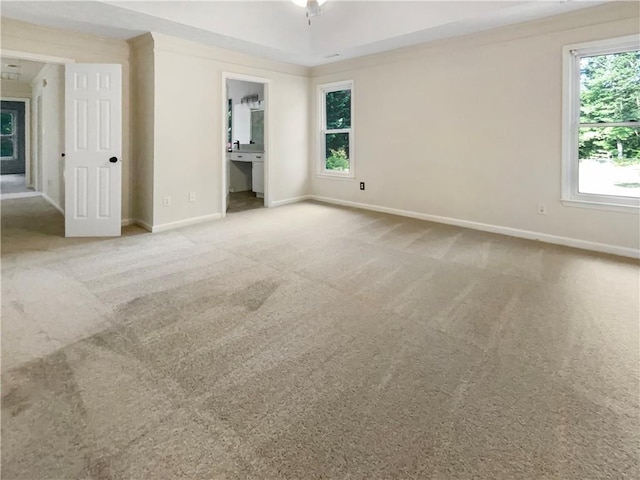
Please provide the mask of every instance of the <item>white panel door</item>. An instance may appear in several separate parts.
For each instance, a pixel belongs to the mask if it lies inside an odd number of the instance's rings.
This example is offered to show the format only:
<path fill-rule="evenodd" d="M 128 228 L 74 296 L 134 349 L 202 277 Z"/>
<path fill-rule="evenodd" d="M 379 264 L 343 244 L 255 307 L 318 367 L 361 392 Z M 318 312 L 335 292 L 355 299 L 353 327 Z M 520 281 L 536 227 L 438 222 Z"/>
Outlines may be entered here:
<path fill-rule="evenodd" d="M 65 236 L 70 237 L 117 236 L 121 235 L 122 105 L 122 73 L 120 64 L 66 64 L 65 73 Z"/>

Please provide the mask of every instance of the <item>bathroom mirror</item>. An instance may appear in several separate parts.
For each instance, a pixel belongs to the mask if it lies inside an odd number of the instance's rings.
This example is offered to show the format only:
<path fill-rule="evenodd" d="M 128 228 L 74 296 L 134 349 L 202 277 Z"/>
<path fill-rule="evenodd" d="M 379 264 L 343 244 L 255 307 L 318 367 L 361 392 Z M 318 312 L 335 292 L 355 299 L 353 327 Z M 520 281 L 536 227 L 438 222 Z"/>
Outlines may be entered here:
<path fill-rule="evenodd" d="M 251 127 L 251 143 L 262 145 L 264 144 L 264 109 L 252 109 L 250 117 Z"/>

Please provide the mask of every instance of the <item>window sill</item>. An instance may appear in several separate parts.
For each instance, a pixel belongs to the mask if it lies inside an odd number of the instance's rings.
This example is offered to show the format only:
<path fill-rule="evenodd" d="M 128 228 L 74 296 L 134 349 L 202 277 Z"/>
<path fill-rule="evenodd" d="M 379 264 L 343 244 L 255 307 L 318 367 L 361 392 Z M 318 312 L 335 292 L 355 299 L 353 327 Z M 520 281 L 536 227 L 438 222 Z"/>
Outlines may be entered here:
<path fill-rule="evenodd" d="M 326 179 L 330 179 L 346 181 L 353 181 L 355 180 L 355 176 L 351 174 L 349 175 L 332 174 L 326 173 L 318 173 L 317 172 L 316 177 Z"/>
<path fill-rule="evenodd" d="M 625 205 L 609 203 L 605 203 L 582 200 L 570 199 L 561 199 L 561 203 L 565 206 L 610 211 L 640 215 L 640 205 Z"/>

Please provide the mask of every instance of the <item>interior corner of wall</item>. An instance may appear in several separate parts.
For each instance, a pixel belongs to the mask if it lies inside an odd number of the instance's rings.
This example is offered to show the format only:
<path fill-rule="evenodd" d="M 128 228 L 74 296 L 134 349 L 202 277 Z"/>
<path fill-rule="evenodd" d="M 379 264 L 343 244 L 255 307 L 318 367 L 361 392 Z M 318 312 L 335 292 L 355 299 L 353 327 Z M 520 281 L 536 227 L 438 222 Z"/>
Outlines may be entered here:
<path fill-rule="evenodd" d="M 149 37 L 154 48 L 154 49 L 158 47 L 162 47 L 170 41 L 171 37 L 168 36 L 157 32 L 149 32 Z"/>
<path fill-rule="evenodd" d="M 137 51 L 142 50 L 146 48 L 153 48 L 154 40 L 152 32 L 147 32 L 127 40 L 130 55 Z"/>

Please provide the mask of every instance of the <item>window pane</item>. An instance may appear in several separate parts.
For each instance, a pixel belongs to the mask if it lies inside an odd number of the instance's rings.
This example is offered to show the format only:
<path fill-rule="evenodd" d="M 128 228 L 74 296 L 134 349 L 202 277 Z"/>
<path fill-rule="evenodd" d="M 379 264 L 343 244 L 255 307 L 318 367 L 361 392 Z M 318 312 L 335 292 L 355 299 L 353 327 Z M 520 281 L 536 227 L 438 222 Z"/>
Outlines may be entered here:
<path fill-rule="evenodd" d="M 0 133 L 4 135 L 5 134 L 12 134 L 14 127 L 14 118 L 13 114 L 5 112 L 0 113 Z"/>
<path fill-rule="evenodd" d="M 326 129 L 344 129 L 351 128 L 351 108 L 350 104 L 351 98 L 351 90 L 339 90 L 341 91 L 326 92 Z"/>
<path fill-rule="evenodd" d="M 633 197 L 640 197 L 640 128 L 622 127 L 603 127 L 601 128 L 581 128 L 579 132 L 579 180 L 578 189 L 580 193 L 600 194 Z"/>
<path fill-rule="evenodd" d="M 14 158 L 14 148 L 13 141 L 12 137 L 0 137 L 0 149 L 1 157 L 7 157 Z"/>
<path fill-rule="evenodd" d="M 349 133 L 325 134 L 326 152 L 325 166 L 326 170 L 345 172 L 350 172 L 349 149 Z"/>
<path fill-rule="evenodd" d="M 584 57 L 580 61 L 580 123 L 586 123 L 636 121 L 640 121 L 640 51 Z"/>

